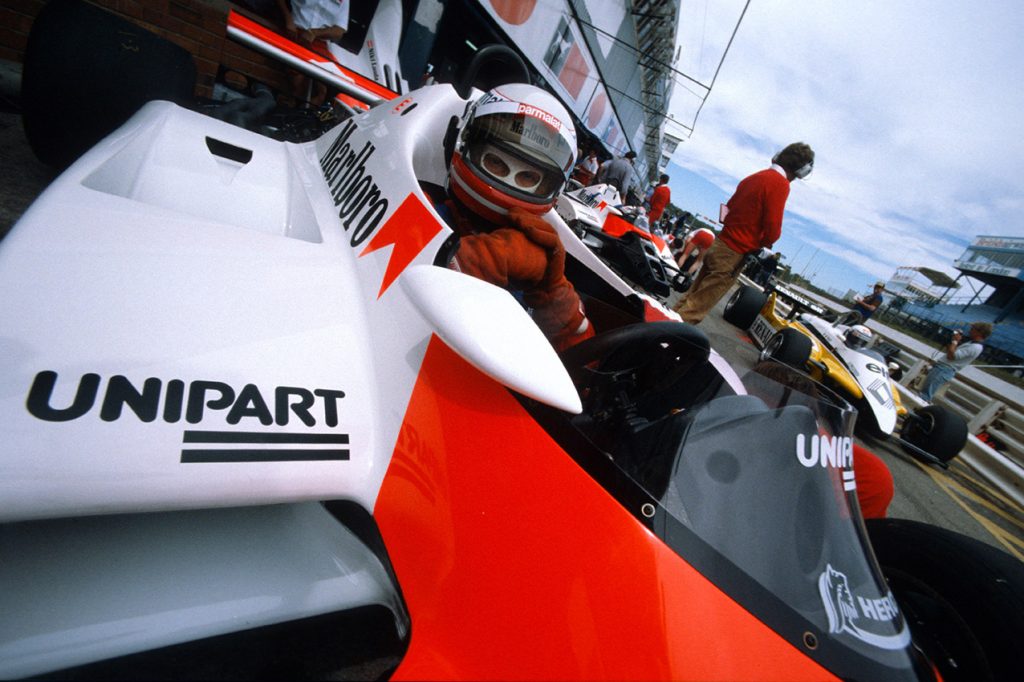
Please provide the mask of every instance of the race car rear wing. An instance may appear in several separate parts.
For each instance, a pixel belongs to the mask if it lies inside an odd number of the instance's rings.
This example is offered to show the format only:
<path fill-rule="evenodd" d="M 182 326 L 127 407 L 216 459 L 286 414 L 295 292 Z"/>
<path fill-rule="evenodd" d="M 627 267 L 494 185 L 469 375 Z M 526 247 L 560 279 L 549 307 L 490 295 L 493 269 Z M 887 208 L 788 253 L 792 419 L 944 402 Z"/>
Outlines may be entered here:
<path fill-rule="evenodd" d="M 790 311 L 786 319 L 791 319 L 799 314 L 807 312 L 822 317 L 830 312 L 823 306 L 814 302 L 803 296 L 776 281 L 771 285 L 771 289 L 776 292 L 777 297 L 783 299 L 790 307 Z"/>
<path fill-rule="evenodd" d="M 228 16 L 227 31 L 229 37 L 310 77 L 340 91 L 337 99 L 355 110 L 365 110 L 374 105 L 395 98 L 400 94 L 338 63 L 335 59 L 300 45 L 231 9 Z"/>

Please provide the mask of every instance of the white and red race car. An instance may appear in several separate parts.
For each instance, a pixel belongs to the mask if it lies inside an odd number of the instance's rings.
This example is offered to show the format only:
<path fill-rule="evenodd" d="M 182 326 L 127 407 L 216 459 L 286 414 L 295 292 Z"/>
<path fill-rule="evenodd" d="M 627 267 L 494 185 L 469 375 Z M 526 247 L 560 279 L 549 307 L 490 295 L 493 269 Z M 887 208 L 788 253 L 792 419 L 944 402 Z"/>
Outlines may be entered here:
<path fill-rule="evenodd" d="M 674 257 L 665 240 L 650 231 L 640 207 L 622 206 L 618 190 L 613 185 L 599 184 L 587 187 L 576 186 L 560 194 L 555 208 L 558 214 L 578 237 L 631 284 L 662 301 L 667 300 L 673 290 L 683 291 L 683 281 Z"/>
<path fill-rule="evenodd" d="M 893 547 L 881 563 L 905 578 L 890 589 L 874 557 L 856 504 L 849 406 L 822 389 L 804 392 L 755 372 L 741 379 L 698 332 L 625 284 L 581 242 L 553 210 L 546 215 L 564 240 L 570 276 L 599 334 L 559 356 L 509 292 L 444 267 L 458 243 L 427 197 L 447 178 L 445 137 L 468 103 L 448 85 L 436 85 L 372 107 L 311 143 L 284 144 L 164 102 L 151 103 L 61 174 L 0 244 L 0 330 L 0 677 L 256 676 L 285 666 L 288 676 L 335 677 L 340 668 L 382 655 L 366 636 L 388 643 L 383 671 L 398 679 L 933 679 L 936 670 L 1004 670 L 1014 664 L 1022 595 L 1004 579 L 985 582 L 986 595 L 951 596 L 907 567 L 943 542 L 956 548 L 951 581 L 966 582 L 966 563 L 991 565 L 966 539 L 917 525 L 875 528 Z M 1006 632 L 988 632 L 969 610 L 973 606 Z"/>

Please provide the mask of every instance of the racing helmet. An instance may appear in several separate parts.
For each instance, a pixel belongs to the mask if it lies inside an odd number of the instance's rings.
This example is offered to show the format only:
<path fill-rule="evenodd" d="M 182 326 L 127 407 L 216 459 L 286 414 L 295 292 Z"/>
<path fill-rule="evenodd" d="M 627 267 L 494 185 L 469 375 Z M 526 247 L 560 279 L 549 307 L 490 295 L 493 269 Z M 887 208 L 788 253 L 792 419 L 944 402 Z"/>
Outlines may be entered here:
<path fill-rule="evenodd" d="M 872 333 L 870 329 L 864 325 L 859 324 L 851 327 L 847 330 L 845 337 L 845 342 L 848 347 L 855 349 L 865 348 L 871 341 L 872 337 Z"/>
<path fill-rule="evenodd" d="M 472 104 L 463 118 L 458 140 L 453 154 L 448 177 L 449 190 L 472 211 L 493 222 L 498 222 L 513 207 L 517 206 L 537 215 L 545 214 L 553 206 L 575 163 L 577 145 L 575 129 L 569 114 L 553 95 L 532 85 L 508 84 L 492 89 Z"/>

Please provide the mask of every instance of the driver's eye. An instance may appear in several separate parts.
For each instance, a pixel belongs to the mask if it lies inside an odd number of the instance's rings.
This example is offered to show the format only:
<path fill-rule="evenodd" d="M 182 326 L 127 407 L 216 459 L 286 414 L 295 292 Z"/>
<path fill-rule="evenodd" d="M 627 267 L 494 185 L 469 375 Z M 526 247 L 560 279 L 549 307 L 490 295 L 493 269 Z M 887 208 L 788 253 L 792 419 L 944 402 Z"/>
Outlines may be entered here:
<path fill-rule="evenodd" d="M 529 170 L 518 172 L 515 176 L 515 182 L 519 187 L 528 188 L 533 187 L 540 183 L 541 179 L 541 174 L 539 171 Z"/>
<path fill-rule="evenodd" d="M 497 177 L 506 177 L 510 172 L 509 166 L 499 157 L 491 153 L 485 153 L 483 157 L 483 166 L 487 172 Z"/>

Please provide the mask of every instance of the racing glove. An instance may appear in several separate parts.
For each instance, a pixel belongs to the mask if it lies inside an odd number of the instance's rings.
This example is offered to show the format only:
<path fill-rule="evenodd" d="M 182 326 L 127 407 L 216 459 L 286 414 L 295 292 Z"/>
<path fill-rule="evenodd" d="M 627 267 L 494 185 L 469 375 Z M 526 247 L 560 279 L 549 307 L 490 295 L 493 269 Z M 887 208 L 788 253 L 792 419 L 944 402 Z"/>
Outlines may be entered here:
<path fill-rule="evenodd" d="M 509 213 L 509 226 L 485 233 L 474 234 L 462 237 L 454 262 L 455 267 L 461 271 L 500 286 L 523 291 L 525 304 L 533 309 L 534 320 L 557 348 L 561 350 L 594 334 L 593 328 L 587 319 L 579 297 L 564 275 L 565 251 L 555 229 L 541 218 L 515 207 Z"/>

